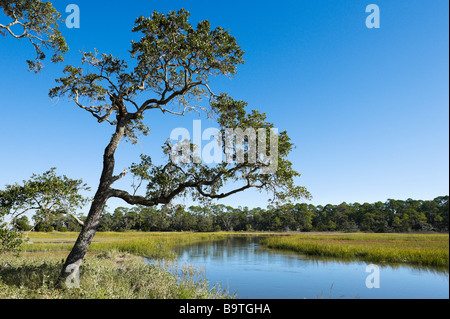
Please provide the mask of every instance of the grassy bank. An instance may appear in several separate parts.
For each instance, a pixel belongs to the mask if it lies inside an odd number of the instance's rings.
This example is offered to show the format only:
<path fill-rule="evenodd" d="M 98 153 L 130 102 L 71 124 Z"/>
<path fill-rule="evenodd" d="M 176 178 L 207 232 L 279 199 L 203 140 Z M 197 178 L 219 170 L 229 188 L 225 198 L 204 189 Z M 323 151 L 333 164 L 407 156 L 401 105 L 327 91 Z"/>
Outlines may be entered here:
<path fill-rule="evenodd" d="M 55 252 L 51 254 L 39 252 L 35 253 L 24 253 L 19 257 L 8 254 L 0 256 L 0 299 L 138 299 L 214 299 L 229 298 L 228 294 L 219 287 L 210 288 L 206 279 L 193 268 L 189 267 L 178 270 L 176 275 L 159 266 L 145 264 L 141 257 L 116 251 L 110 251 L 97 254 L 90 254 L 86 257 L 80 270 L 80 288 L 56 288 L 55 284 L 62 266 L 62 261 L 66 254 Z"/>
<path fill-rule="evenodd" d="M 449 267 L 449 235 L 407 234 L 363 234 L 361 233 L 353 234 L 316 233 L 318 234 L 299 234 L 268 238 L 262 242 L 265 247 L 286 250 L 311 256 L 330 257 L 357 259 L 378 263 L 407 263 L 415 265 L 431 267 Z"/>
<path fill-rule="evenodd" d="M 220 233 L 170 233 L 154 232 L 150 233 L 142 232 L 128 232 L 124 233 L 110 232 L 98 232 L 89 248 L 89 252 L 103 252 L 113 250 L 151 258 L 167 258 L 174 257 L 172 250 L 175 246 L 186 245 L 202 241 L 209 241 L 225 239 L 227 235 Z M 70 251 L 76 241 L 78 233 L 62 233 L 54 232 L 52 233 L 30 233 L 29 238 L 30 242 L 24 245 L 22 250 L 25 252 L 45 252 Z"/>
<path fill-rule="evenodd" d="M 26 299 L 30 298 L 71 299 L 154 299 L 206 299 L 229 298 L 228 293 L 215 285 L 212 289 L 208 282 L 198 270 L 188 266 L 170 271 L 159 265 L 149 265 L 144 263 L 142 256 L 153 258 L 169 258 L 174 257 L 172 250 L 176 245 L 186 245 L 201 241 L 208 241 L 224 239 L 227 235 L 208 233 L 144 233 L 140 232 L 118 233 L 98 233 L 92 243 L 80 269 L 80 289 L 61 289 L 54 286 L 64 261 L 76 240 L 78 233 L 64 233 L 54 232 L 52 233 L 30 233 L 28 243 L 23 246 L 19 256 L 8 254 L 0 255 L 0 299 Z"/>

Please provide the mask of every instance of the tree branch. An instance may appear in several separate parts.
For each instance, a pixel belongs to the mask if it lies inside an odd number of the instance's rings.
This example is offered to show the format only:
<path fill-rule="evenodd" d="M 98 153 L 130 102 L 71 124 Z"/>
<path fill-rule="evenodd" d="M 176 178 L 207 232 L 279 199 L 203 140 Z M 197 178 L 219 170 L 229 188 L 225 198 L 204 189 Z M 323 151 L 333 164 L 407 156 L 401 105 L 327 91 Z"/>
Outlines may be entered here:
<path fill-rule="evenodd" d="M 85 225 L 83 221 L 82 221 L 75 215 L 69 212 L 60 212 L 60 214 L 66 214 L 72 217 L 80 226 L 84 226 Z"/>
<path fill-rule="evenodd" d="M 214 194 L 205 193 L 201 188 L 201 186 L 197 186 L 196 188 L 199 193 L 203 196 L 208 197 L 214 199 L 221 199 L 232 195 L 250 188 L 254 187 L 258 187 L 259 186 L 252 185 L 248 183 L 248 184 L 244 186 L 229 192 L 228 193 Z"/>
<path fill-rule="evenodd" d="M 10 28 L 15 25 L 18 24 L 22 25 L 22 26 L 24 25 L 17 20 L 19 19 L 15 19 L 15 20 L 7 25 L 0 24 L 0 28 L 7 30 L 14 38 L 19 39 L 26 37 L 28 35 L 26 29 L 24 31 L 22 35 L 16 35 Z"/>
<path fill-rule="evenodd" d="M 110 196 L 113 197 L 119 198 L 131 205 L 135 205 L 152 206 L 158 205 L 160 203 L 152 199 L 148 199 L 142 196 L 136 195 L 132 195 L 125 191 L 116 189 L 110 189 Z"/>
<path fill-rule="evenodd" d="M 128 172 L 126 168 L 123 172 L 116 176 L 113 176 L 113 183 L 117 181 L 118 180 L 122 179 L 127 173 Z"/>
<path fill-rule="evenodd" d="M 201 80 L 200 82 L 195 82 L 185 85 L 181 90 L 175 91 L 168 97 L 166 99 L 165 96 L 166 91 L 163 93 L 161 99 L 150 99 L 144 102 L 136 113 L 139 117 L 145 110 L 158 108 L 162 110 L 163 110 L 162 106 L 162 105 L 166 105 L 169 103 L 178 96 L 184 95 L 187 92 L 194 87 L 202 84 Z M 167 112 L 172 113 L 178 115 L 185 115 L 182 113 L 175 113 L 170 111 L 166 109 L 165 108 L 163 112 Z"/>
<path fill-rule="evenodd" d="M 106 113 L 102 116 L 101 116 L 97 114 L 101 111 L 97 109 L 97 110 L 91 107 L 87 107 L 83 105 L 79 102 L 79 94 L 78 90 L 75 90 L 76 96 L 73 100 L 79 107 L 91 113 L 98 121 L 100 123 L 107 121 L 109 124 L 114 125 L 114 122 L 110 121 L 109 118 L 113 112 L 117 109 L 115 106 L 111 106 Z"/>

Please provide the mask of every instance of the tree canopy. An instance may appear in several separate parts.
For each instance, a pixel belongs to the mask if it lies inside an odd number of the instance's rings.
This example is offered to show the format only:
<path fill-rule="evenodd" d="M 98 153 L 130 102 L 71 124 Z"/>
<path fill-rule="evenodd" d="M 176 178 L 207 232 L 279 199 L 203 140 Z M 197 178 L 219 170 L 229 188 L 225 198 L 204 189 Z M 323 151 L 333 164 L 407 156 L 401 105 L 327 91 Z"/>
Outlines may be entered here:
<path fill-rule="evenodd" d="M 150 18 L 138 17 L 132 32 L 140 32 L 142 36 L 138 42 L 132 42 L 131 58 L 136 60 L 133 68 L 129 67 L 127 62 L 111 55 L 88 52 L 82 53 L 82 63 L 87 68 L 67 66 L 63 72 L 67 75 L 56 80 L 59 85 L 50 91 L 51 98 L 66 96 L 74 100 L 77 106 L 90 113 L 100 123 L 106 122 L 116 127 L 116 138 L 111 145 L 115 147 L 122 136 L 133 143 L 137 142 L 139 134 L 148 135 L 149 129 L 144 121 L 145 111 L 158 110 L 166 114 L 183 115 L 190 111 L 205 112 L 208 116 L 216 118 L 223 135 L 227 128 L 246 127 L 272 129 L 274 125 L 266 121 L 266 115 L 255 110 L 247 113 L 247 102 L 235 100 L 225 93 L 215 95 L 209 85 L 209 77 L 216 75 L 232 76 L 236 73 L 238 65 L 243 63 L 243 52 L 230 32 L 220 27 L 212 29 L 208 20 L 199 22 L 196 28 L 188 23 L 189 13 L 183 9 L 166 15 L 154 11 Z M 278 171 L 274 174 L 260 174 L 260 170 L 268 164 L 261 161 L 232 164 L 225 162 L 215 166 L 191 162 L 178 164 L 168 160 L 168 164 L 157 166 L 152 164 L 151 156 L 143 154 L 141 163 L 133 164 L 130 170 L 139 179 L 148 184 L 146 196 L 137 196 L 122 190 L 110 189 L 109 196 L 121 198 L 128 203 L 149 206 L 168 203 L 173 199 L 189 192 L 194 196 L 215 199 L 226 197 L 249 188 L 271 191 L 278 200 L 297 199 L 310 196 L 305 188 L 294 185 L 294 178 L 301 175 L 293 169 L 287 157 L 293 146 L 286 132 L 281 132 L 278 137 Z M 244 181 L 245 185 L 227 192 L 219 191 L 228 181 Z M 163 150 L 169 160 L 171 149 L 169 144 L 164 144 Z M 203 98 L 208 99 L 210 105 L 208 109 L 198 103 Z M 112 177 L 112 183 L 124 175 L 120 174 Z M 138 104 L 137 96 L 145 101 Z M 174 104 L 181 108 L 175 111 Z M 89 102 L 82 105 L 82 100 Z"/>
<path fill-rule="evenodd" d="M 63 54 L 69 50 L 67 44 L 59 29 L 59 23 L 61 23 L 61 15 L 53 6 L 51 2 L 43 2 L 39 0 L 0 0 L 0 7 L 7 19 L 0 19 L 0 35 L 7 36 L 11 36 L 17 39 L 27 39 L 33 46 L 36 52 L 36 57 L 31 60 L 27 60 L 28 66 L 30 71 L 39 72 L 43 67 L 42 62 L 46 57 L 45 51 L 52 52 L 51 62 L 59 62 L 63 61 Z"/>

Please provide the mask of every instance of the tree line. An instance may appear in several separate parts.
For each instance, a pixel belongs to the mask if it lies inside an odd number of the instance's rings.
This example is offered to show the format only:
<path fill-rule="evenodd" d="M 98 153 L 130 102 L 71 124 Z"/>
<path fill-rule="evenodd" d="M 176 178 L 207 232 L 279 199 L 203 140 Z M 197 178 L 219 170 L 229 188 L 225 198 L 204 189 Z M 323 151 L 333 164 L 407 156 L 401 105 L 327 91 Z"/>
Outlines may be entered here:
<path fill-rule="evenodd" d="M 128 231 L 189 231 L 202 232 L 225 231 L 297 231 L 308 232 L 312 231 L 369 232 L 385 233 L 390 232 L 448 232 L 449 226 L 449 196 L 441 196 L 431 200 L 394 200 L 390 199 L 386 202 L 342 204 L 336 205 L 328 204 L 324 206 L 303 203 L 289 204 L 277 207 L 269 206 L 265 209 L 261 208 L 235 207 L 223 205 L 191 206 L 187 207 L 183 205 L 168 205 L 157 207 L 150 207 L 138 206 L 132 208 L 118 207 L 112 213 L 105 211 L 100 218 L 98 230 L 119 232 Z M 80 231 L 81 226 L 69 216 L 63 215 L 49 215 L 35 220 L 34 231 Z M 16 226 L 23 230 L 32 229 L 25 216 L 16 221 Z M 80 217 L 81 221 L 86 217 Z"/>

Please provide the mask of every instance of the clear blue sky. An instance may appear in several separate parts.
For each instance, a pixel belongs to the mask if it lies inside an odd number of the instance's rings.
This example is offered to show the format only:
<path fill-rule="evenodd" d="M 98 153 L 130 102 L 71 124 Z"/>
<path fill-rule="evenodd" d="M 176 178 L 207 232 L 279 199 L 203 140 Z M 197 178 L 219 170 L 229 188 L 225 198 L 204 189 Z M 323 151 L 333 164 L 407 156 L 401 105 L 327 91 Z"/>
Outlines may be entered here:
<path fill-rule="evenodd" d="M 82 179 L 95 189 L 100 175 L 103 150 L 112 132 L 110 126 L 97 124 L 93 117 L 66 100 L 50 101 L 47 91 L 55 85 L 54 79 L 60 77 L 65 64 L 79 65 L 80 58 L 79 49 L 100 51 L 128 59 L 133 22 L 140 15 L 149 16 L 155 10 L 162 12 L 184 8 L 191 12 L 191 23 L 207 19 L 214 25 L 229 29 L 244 50 L 246 64 L 240 67 L 236 78 L 213 81 L 213 89 L 249 102 L 249 107 L 265 112 L 279 130 L 287 130 L 296 147 L 290 158 L 295 169 L 303 174 L 297 183 L 306 186 L 313 196 L 311 203 L 316 205 L 383 201 L 389 199 L 429 199 L 449 193 L 449 3 L 443 0 L 386 1 L 382 0 L 236 1 L 120 1 L 54 0 L 55 7 L 66 16 L 65 7 L 72 3 L 79 5 L 81 12 L 81 29 L 61 29 L 71 49 L 64 64 L 52 65 L 48 62 L 41 74 L 28 73 L 25 61 L 35 54 L 28 43 L 7 37 L 0 39 L 0 124 L 0 187 L 29 178 L 32 173 L 41 173 L 53 166 L 58 168 L 58 173 Z M 147 123 L 153 131 L 137 145 L 122 143 L 117 154 L 117 172 L 127 167 L 143 152 L 161 160 L 160 147 L 174 128 L 181 126 L 191 129 L 193 117 L 182 119 L 157 113 L 147 113 Z M 266 195 L 250 191 L 221 201 L 234 206 L 266 207 Z M 368 29 L 365 24 L 367 4 L 376 3 L 380 7 L 381 29 Z M 111 207 L 122 205 L 121 201 L 112 200 L 107 204 Z M 130 181 L 125 179 L 117 186 L 127 188 Z M 0 22 L 5 20 L 0 13 Z"/>

